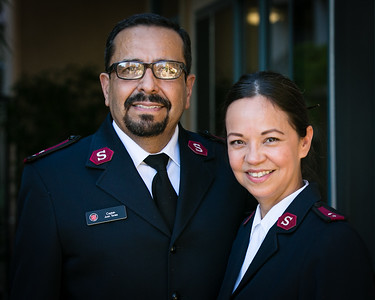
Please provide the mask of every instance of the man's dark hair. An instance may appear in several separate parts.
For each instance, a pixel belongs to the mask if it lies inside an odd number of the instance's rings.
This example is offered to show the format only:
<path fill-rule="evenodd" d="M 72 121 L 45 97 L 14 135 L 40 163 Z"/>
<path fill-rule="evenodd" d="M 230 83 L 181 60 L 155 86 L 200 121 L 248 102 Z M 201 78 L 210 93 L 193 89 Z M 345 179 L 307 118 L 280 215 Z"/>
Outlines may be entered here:
<path fill-rule="evenodd" d="M 137 14 L 118 22 L 109 35 L 107 39 L 105 51 L 105 69 L 107 73 L 109 70 L 111 58 L 114 52 L 114 40 L 118 33 L 127 28 L 128 28 L 140 25 L 153 26 L 157 26 L 171 29 L 178 33 L 182 39 L 184 48 L 183 51 L 187 73 L 190 74 L 191 66 L 192 62 L 191 49 L 191 43 L 190 38 L 187 32 L 176 23 L 169 19 L 156 14 L 149 13 Z"/>

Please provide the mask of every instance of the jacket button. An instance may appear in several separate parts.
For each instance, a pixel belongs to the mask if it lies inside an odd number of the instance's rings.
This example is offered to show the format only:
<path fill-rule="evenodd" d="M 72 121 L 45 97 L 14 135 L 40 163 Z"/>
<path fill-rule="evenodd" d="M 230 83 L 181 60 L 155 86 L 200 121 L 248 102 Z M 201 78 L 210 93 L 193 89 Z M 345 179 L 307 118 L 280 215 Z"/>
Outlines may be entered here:
<path fill-rule="evenodd" d="M 170 253 L 174 254 L 175 252 L 176 254 L 176 247 L 174 244 L 170 249 Z"/>
<path fill-rule="evenodd" d="M 177 292 L 173 292 L 171 296 L 172 299 L 174 300 L 178 300 L 179 298 L 179 296 Z"/>

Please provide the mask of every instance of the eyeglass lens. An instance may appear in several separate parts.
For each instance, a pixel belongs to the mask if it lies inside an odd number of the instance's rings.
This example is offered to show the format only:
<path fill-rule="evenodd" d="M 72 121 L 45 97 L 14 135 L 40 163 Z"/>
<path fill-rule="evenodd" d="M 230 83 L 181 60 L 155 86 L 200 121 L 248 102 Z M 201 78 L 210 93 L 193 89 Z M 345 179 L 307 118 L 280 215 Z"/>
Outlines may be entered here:
<path fill-rule="evenodd" d="M 154 76 L 161 79 L 174 79 L 179 77 L 182 71 L 182 67 L 179 62 L 165 61 L 158 62 L 151 64 L 145 64 L 140 62 L 128 61 L 120 62 L 117 66 L 117 73 L 118 77 L 125 79 L 137 79 L 142 78 L 147 68 L 147 67 L 151 67 L 153 72 Z"/>

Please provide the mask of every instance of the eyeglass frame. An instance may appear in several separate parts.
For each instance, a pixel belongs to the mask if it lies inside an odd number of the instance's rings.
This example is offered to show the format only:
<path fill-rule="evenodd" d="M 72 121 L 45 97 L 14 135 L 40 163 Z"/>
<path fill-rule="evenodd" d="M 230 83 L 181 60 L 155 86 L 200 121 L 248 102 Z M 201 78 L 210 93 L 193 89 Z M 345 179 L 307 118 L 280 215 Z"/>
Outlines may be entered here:
<path fill-rule="evenodd" d="M 171 80 L 178 79 L 181 75 L 183 71 L 187 76 L 187 70 L 186 65 L 182 62 L 171 60 L 160 60 L 156 62 L 150 63 L 145 63 L 140 61 L 134 60 L 121 60 L 123 61 L 116 62 L 110 65 L 107 72 L 109 75 L 114 71 L 119 79 L 126 80 L 137 80 L 143 78 L 145 74 L 147 69 L 150 68 L 155 78 L 165 80 Z M 162 62 L 166 62 L 177 63 L 181 66 L 182 71 L 177 78 L 163 78 L 156 76 L 154 72 L 153 67 L 156 63 L 157 64 Z M 118 73 L 117 66 L 122 63 L 124 63 L 125 62 L 133 62 L 138 63 L 144 66 L 144 70 L 142 76 L 137 78 L 123 78 L 118 75 Z"/>

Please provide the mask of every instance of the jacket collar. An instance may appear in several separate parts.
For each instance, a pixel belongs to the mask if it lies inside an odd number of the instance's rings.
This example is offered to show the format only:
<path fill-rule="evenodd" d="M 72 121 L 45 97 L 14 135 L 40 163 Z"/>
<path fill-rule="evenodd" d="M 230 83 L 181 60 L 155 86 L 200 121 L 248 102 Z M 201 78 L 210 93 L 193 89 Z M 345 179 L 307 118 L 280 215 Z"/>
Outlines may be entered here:
<path fill-rule="evenodd" d="M 185 130 L 179 124 L 179 135 L 180 157 L 181 166 L 180 171 L 180 190 L 178 200 L 173 238 L 177 238 L 184 229 L 201 203 L 206 193 L 215 177 L 214 171 L 215 157 L 215 149 L 200 136 Z"/>
<path fill-rule="evenodd" d="M 100 128 L 93 136 L 86 164 L 86 168 L 101 170 L 95 183 L 100 189 L 104 190 L 155 227 L 170 237 L 171 235 L 170 231 L 161 216 L 147 188 L 135 167 L 131 158 L 113 128 L 112 123 L 112 119 L 110 113 Z M 180 186 L 174 230 L 172 234 L 172 239 L 177 238 L 184 229 L 198 207 L 215 176 L 213 172 L 214 168 L 212 166 L 215 162 L 215 149 L 204 140 L 201 136 L 188 132 L 179 123 L 179 137 L 178 141 L 180 148 L 181 173 L 180 178 Z M 113 153 L 110 160 L 101 160 L 100 164 L 91 158 L 102 155 L 105 148 L 111 150 Z M 99 150 L 103 152 L 98 154 Z"/>
<path fill-rule="evenodd" d="M 248 283 L 263 264 L 274 254 L 279 250 L 277 235 L 289 235 L 296 231 L 299 227 L 315 202 L 319 201 L 321 197 L 320 196 L 317 185 L 314 183 L 310 183 L 294 200 L 286 210 L 282 217 L 289 216 L 296 216 L 296 223 L 289 225 L 290 219 L 285 220 L 281 219 L 270 229 L 261 246 L 244 276 L 234 293 L 235 294 L 243 288 Z M 254 217 L 252 217 L 244 226 L 250 229 L 252 225 Z M 242 246 L 246 249 L 238 251 L 245 254 L 247 249 L 249 240 L 242 238 L 247 241 L 247 244 Z M 285 226 L 279 223 L 285 222 Z M 247 231 L 248 235 L 249 238 L 249 231 Z M 242 259 L 244 259 L 243 255 Z"/>

